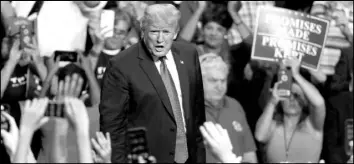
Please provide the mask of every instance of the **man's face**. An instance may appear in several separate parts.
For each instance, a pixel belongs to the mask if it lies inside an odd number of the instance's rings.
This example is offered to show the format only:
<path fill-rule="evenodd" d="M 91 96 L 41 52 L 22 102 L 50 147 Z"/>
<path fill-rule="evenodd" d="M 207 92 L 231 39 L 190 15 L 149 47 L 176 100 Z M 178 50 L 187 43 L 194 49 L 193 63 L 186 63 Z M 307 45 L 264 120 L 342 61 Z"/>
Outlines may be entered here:
<path fill-rule="evenodd" d="M 205 99 L 209 101 L 219 101 L 223 98 L 226 93 L 227 87 L 227 74 L 223 71 L 219 69 L 210 69 L 210 67 L 206 75 L 206 76 L 203 77 L 203 82 L 205 95 Z"/>
<path fill-rule="evenodd" d="M 171 48 L 174 39 L 177 35 L 176 29 L 176 25 L 171 25 L 167 24 L 162 21 L 158 21 L 154 20 L 154 21 L 144 29 L 143 37 L 146 45 L 149 50 L 152 54 L 153 55 L 159 57 L 165 56 L 167 53 Z"/>
<path fill-rule="evenodd" d="M 114 50 L 121 49 L 124 45 L 123 43 L 127 36 L 129 31 L 129 25 L 126 21 L 122 20 L 118 20 L 114 28 L 114 35 L 113 37 L 109 37 L 105 39 L 105 48 L 109 50 Z"/>

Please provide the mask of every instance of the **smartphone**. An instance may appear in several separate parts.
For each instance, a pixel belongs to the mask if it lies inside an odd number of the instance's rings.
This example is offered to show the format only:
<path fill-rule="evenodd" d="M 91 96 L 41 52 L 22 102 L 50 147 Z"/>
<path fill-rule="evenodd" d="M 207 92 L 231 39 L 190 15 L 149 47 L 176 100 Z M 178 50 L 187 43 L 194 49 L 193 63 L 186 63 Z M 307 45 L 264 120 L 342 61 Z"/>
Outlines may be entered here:
<path fill-rule="evenodd" d="M 137 158 L 133 158 L 140 155 L 144 157 L 143 158 L 147 159 L 149 154 L 148 145 L 147 147 L 146 129 L 143 127 L 138 127 L 136 128 L 132 128 L 128 129 L 127 133 L 129 149 L 129 154 L 133 157 L 132 159 L 133 163 L 137 163 Z"/>
<path fill-rule="evenodd" d="M 8 120 L 2 115 L 1 116 L 1 129 L 3 129 L 7 131 L 11 130 L 10 129 L 10 125 Z M 7 104 L 2 104 L 0 105 L 1 109 L 1 112 L 4 112 L 9 113 L 10 109 L 10 106 Z"/>
<path fill-rule="evenodd" d="M 54 55 L 55 62 L 59 56 L 59 61 L 68 62 L 77 62 L 78 60 L 78 56 L 77 52 L 73 51 L 60 51 L 58 50 L 54 52 L 55 57 Z"/>
<path fill-rule="evenodd" d="M 65 107 L 64 103 L 60 103 L 55 101 L 50 101 L 47 106 L 47 108 L 45 112 L 45 116 L 52 117 L 57 117 L 64 118 L 64 107 Z"/>
<path fill-rule="evenodd" d="M 353 141 L 353 119 L 347 119 L 345 122 L 345 151 L 348 156 L 354 155 L 353 154 L 353 147 L 350 146 L 350 141 Z"/>
<path fill-rule="evenodd" d="M 278 95 L 282 97 L 289 98 L 291 94 L 292 80 L 292 73 L 290 69 L 286 68 L 282 69 L 279 69 L 278 74 L 278 81 L 282 81 L 281 82 L 278 86 Z"/>
<path fill-rule="evenodd" d="M 103 36 L 104 38 L 109 37 L 113 37 L 114 35 L 115 16 L 115 14 L 114 10 L 103 10 L 101 14 L 100 27 L 100 29 L 106 29 L 102 32 L 106 34 Z M 108 33 L 105 33 L 106 31 Z"/>
<path fill-rule="evenodd" d="M 28 44 L 32 43 L 31 42 L 31 38 L 32 32 L 30 27 L 31 26 L 27 24 L 24 24 L 20 25 L 20 48 L 23 49 L 26 47 L 28 47 Z"/>

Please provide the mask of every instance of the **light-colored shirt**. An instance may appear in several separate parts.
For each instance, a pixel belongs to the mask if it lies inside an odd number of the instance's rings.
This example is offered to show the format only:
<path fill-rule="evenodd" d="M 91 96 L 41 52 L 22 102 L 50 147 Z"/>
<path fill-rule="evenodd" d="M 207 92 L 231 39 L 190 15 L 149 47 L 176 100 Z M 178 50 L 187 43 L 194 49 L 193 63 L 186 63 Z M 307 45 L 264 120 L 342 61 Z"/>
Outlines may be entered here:
<path fill-rule="evenodd" d="M 181 90 L 179 77 L 176 65 L 174 59 L 171 49 L 166 55 L 166 57 L 165 62 L 169 71 L 171 75 L 178 95 L 178 98 L 183 118 L 184 129 L 186 132 L 186 127 L 184 115 L 182 94 Z M 157 71 L 158 70 L 160 74 L 161 72 L 160 68 L 161 62 L 160 60 L 155 60 L 155 66 L 157 67 Z"/>
<path fill-rule="evenodd" d="M 270 140 L 266 143 L 265 148 L 266 162 L 274 163 L 285 162 L 285 161 L 293 163 L 305 163 L 309 162 L 316 163 L 320 160 L 320 156 L 322 148 L 322 135 L 317 135 L 310 126 L 311 126 L 307 118 L 296 131 L 293 135 L 291 142 L 290 143 L 290 139 L 287 139 L 289 149 L 288 154 L 288 159 L 286 159 L 286 151 L 284 135 L 284 127 L 281 123 L 277 124 L 276 128 Z M 286 134 L 289 135 L 289 132 Z"/>

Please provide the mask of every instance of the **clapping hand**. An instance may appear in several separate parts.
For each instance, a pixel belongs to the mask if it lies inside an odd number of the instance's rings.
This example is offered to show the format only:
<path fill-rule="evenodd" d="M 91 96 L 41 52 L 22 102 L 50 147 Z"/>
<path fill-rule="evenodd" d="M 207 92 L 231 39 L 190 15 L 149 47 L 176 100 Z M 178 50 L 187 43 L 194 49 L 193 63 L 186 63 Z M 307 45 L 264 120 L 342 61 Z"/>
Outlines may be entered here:
<path fill-rule="evenodd" d="M 216 158 L 220 160 L 221 162 L 226 163 L 232 162 L 233 163 L 240 163 L 242 159 L 241 157 L 236 157 L 233 153 L 232 151 L 233 147 L 230 140 L 227 130 L 223 129 L 219 124 L 214 125 L 212 122 L 205 122 L 203 126 L 200 127 L 200 130 L 204 139 L 204 143 L 206 146 Z"/>
<path fill-rule="evenodd" d="M 111 163 L 111 152 L 112 152 L 111 147 L 111 143 L 110 134 L 107 132 L 105 137 L 102 132 L 96 132 L 96 139 L 94 138 L 91 139 L 91 142 L 93 146 L 94 150 L 92 150 L 92 154 L 93 160 L 95 163 Z M 97 154 L 95 153 L 96 151 L 97 153 Z"/>

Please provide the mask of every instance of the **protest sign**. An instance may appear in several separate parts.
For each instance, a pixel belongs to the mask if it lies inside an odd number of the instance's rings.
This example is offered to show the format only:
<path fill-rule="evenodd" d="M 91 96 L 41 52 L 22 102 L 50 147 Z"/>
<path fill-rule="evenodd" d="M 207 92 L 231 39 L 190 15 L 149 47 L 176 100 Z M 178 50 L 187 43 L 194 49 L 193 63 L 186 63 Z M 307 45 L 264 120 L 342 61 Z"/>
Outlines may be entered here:
<path fill-rule="evenodd" d="M 269 61 L 273 62 L 277 62 L 282 59 L 296 57 L 301 60 L 301 66 L 308 69 L 317 70 L 327 35 L 329 21 L 300 12 L 274 7 L 259 7 L 257 14 L 257 21 L 254 36 L 252 51 L 252 59 Z"/>

